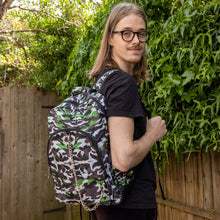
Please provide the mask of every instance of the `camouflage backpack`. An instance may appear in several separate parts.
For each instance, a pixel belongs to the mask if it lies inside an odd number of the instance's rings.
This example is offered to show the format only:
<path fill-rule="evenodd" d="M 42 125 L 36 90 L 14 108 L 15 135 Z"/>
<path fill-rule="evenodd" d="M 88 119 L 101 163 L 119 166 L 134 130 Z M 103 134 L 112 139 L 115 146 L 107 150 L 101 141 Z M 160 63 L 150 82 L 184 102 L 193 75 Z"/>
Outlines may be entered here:
<path fill-rule="evenodd" d="M 107 124 L 107 119 L 105 116 L 106 107 L 104 97 L 101 93 L 102 87 L 105 81 L 115 70 L 110 70 L 105 73 L 98 81 L 93 84 L 92 88 L 84 87 L 77 87 L 72 90 L 71 96 L 65 100 L 60 104 L 51 110 L 48 116 L 48 124 L 49 136 L 47 153 L 50 170 L 54 184 L 55 194 L 57 201 L 75 204 L 80 203 L 88 211 L 94 210 L 100 205 L 110 206 L 119 204 L 122 200 L 124 191 L 133 179 L 133 171 L 126 172 L 121 172 L 113 167 L 111 162 L 109 142 L 109 136 Z"/>

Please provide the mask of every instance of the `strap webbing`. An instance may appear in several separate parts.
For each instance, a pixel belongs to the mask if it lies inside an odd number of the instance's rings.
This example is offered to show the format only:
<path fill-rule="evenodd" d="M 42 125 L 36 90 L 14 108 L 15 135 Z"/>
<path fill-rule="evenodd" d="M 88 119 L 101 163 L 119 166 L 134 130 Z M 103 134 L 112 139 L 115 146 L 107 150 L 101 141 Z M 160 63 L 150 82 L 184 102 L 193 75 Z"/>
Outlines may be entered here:
<path fill-rule="evenodd" d="M 156 161 L 158 174 L 159 181 L 159 185 L 160 187 L 161 193 L 163 200 L 166 200 L 163 189 L 161 183 L 160 178 L 159 167 L 160 153 L 160 143 L 158 140 L 157 143 L 156 142 L 157 146 L 157 147 L 159 154 L 159 155 Z"/>

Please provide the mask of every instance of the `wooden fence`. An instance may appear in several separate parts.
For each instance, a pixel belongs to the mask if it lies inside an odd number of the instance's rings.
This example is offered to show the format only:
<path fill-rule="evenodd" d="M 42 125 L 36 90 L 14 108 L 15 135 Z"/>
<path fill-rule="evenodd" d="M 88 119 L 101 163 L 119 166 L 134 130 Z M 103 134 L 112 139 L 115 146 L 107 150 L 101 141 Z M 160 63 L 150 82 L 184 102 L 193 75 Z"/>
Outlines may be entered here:
<path fill-rule="evenodd" d="M 55 93 L 50 92 L 32 87 L 9 87 L 0 89 L 0 220 L 75 220 L 79 219 L 79 206 L 68 206 L 58 203 L 54 198 L 54 193 L 50 176 L 48 170 L 47 156 L 46 152 L 47 148 L 48 133 L 47 128 L 47 116 L 51 107 L 57 105 L 59 102 Z M 88 219 L 88 214 L 83 211 L 84 219 Z"/>
<path fill-rule="evenodd" d="M 54 93 L 32 87 L 9 87 L 0 89 L 0 220 L 80 220 L 79 206 L 67 205 L 59 203 L 55 200 L 52 182 L 48 171 L 46 150 L 48 137 L 47 132 L 47 117 L 49 110 L 60 102 Z M 158 220 L 192 220 L 220 219 L 220 152 L 213 152 L 207 155 L 203 153 L 192 154 L 189 161 L 184 161 L 181 166 L 176 162 L 175 158 L 171 156 L 169 165 L 167 165 L 165 171 L 161 177 L 161 181 L 167 198 L 165 201 L 161 199 L 159 187 L 156 192 L 157 196 L 159 215 Z M 83 211 L 83 220 L 89 220 L 89 216 L 87 212 Z"/>
<path fill-rule="evenodd" d="M 188 161 L 182 159 L 181 166 L 178 164 L 174 156 L 170 157 L 169 164 L 166 168 L 161 178 L 167 200 L 162 200 L 161 198 L 157 198 L 159 211 L 160 219 L 167 220 L 185 220 L 185 219 L 189 220 L 194 219 L 194 220 L 211 219 L 220 219 L 220 152 L 212 152 L 207 154 L 204 152 L 202 153 L 193 153 L 190 157 Z M 157 195 L 160 195 L 159 187 L 157 190 Z"/>

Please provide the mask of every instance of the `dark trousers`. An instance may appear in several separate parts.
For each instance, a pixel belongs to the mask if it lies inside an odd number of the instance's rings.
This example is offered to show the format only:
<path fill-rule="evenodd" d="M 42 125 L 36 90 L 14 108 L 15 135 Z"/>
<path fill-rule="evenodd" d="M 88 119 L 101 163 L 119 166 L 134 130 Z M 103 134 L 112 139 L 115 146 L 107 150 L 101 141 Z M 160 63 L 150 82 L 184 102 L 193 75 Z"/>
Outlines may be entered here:
<path fill-rule="evenodd" d="M 157 209 L 132 209 L 122 208 L 110 206 L 99 206 L 96 210 L 90 213 L 91 215 L 93 220 L 156 220 L 157 218 Z"/>

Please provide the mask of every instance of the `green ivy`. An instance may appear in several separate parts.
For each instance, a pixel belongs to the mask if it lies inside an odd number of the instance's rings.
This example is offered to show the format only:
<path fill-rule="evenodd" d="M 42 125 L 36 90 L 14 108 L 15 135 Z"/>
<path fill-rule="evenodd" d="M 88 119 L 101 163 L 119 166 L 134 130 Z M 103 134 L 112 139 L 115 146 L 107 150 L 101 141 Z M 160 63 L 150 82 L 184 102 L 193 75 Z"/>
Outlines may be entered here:
<path fill-rule="evenodd" d="M 220 150 L 220 117 L 219 113 L 220 95 L 220 61 L 220 53 L 219 49 L 220 43 L 220 4 L 209 2 L 190 1 L 183 1 L 179 9 L 174 12 L 172 7 L 170 16 L 165 22 L 160 23 L 152 21 L 149 26 L 151 34 L 151 40 L 147 46 L 149 69 L 153 76 L 152 82 L 142 85 L 141 92 L 146 104 L 152 111 L 154 115 L 160 115 L 166 120 L 168 131 L 166 137 L 162 139 L 163 153 L 167 156 L 169 152 L 174 152 L 178 160 L 180 160 L 180 152 L 189 157 L 192 152 L 197 152 L 203 149 L 207 152 L 210 150 Z M 154 155 L 158 156 L 156 150 Z"/>
<path fill-rule="evenodd" d="M 220 97 L 219 76 L 220 68 L 219 64 L 220 56 L 219 48 L 220 40 L 220 7 L 219 3 L 207 1 L 189 0 L 174 1 L 152 0 L 144 1 L 140 0 L 130 1 L 139 4 L 146 12 L 148 19 L 148 28 L 151 34 L 151 38 L 147 46 L 149 71 L 153 76 L 152 81 L 140 84 L 140 92 L 148 109 L 151 110 L 153 115 L 161 115 L 166 121 L 168 132 L 166 136 L 161 140 L 163 162 L 162 167 L 166 164 L 168 157 L 170 153 L 175 153 L 177 159 L 179 162 L 182 154 L 188 158 L 192 152 L 198 152 L 204 149 L 208 152 L 210 150 L 220 150 L 220 118 L 219 113 Z M 91 69 L 97 55 L 100 44 L 105 23 L 110 11 L 115 3 L 120 1 L 109 2 L 104 1 L 97 11 L 82 28 L 81 37 L 78 41 L 69 58 L 69 70 L 64 80 L 60 80 L 58 85 L 61 89 L 62 98 L 69 96 L 71 88 L 80 85 L 88 86 L 92 83 L 86 75 Z M 152 152 L 156 158 L 159 156 L 156 147 Z"/>
<path fill-rule="evenodd" d="M 19 3 L 17 1 L 15 5 L 19 4 L 23 7 L 19 9 L 14 8 L 13 10 L 9 10 L 1 23 L 2 31 L 15 31 L 12 35 L 6 34 L 3 37 L 3 42 L 0 38 L 0 87 L 14 84 L 18 85 L 22 84 L 29 85 L 34 85 L 43 88 L 54 90 L 59 80 L 63 80 L 68 70 L 68 59 L 78 40 L 81 35 L 81 27 L 83 23 L 89 19 L 89 14 L 93 13 L 98 5 L 91 0 L 87 1 L 83 1 L 75 0 L 76 1 L 60 0 L 55 1 L 43 0 L 38 1 L 30 0 L 24 0 Z"/>
<path fill-rule="evenodd" d="M 215 0 L 211 1 L 207 0 L 130 0 L 142 7 L 148 18 L 148 28 L 152 37 L 147 45 L 149 71 L 153 76 L 152 81 L 141 84 L 139 89 L 147 108 L 151 111 L 153 116 L 160 115 L 166 120 L 168 131 L 167 135 L 161 140 L 162 154 L 164 165 L 170 153 L 174 153 L 179 162 L 182 153 L 187 159 L 192 152 L 200 152 L 203 148 L 207 153 L 209 150 L 220 151 L 220 118 L 219 114 L 220 98 L 220 9 L 220 3 Z M 22 11 L 12 11 L 5 18 L 4 22 L 12 25 L 11 29 L 41 29 L 45 32 L 27 33 L 15 33 L 20 47 L 10 38 L 4 43 L 0 42 L 0 85 L 6 85 L 16 83 L 36 85 L 49 89 L 55 89 L 60 90 L 61 99 L 70 95 L 71 89 L 76 86 L 90 86 L 93 82 L 87 78 L 87 74 L 91 69 L 96 58 L 100 46 L 105 23 L 113 6 L 121 0 L 109 1 L 105 0 L 99 4 L 92 1 L 72 1 L 61 0 L 53 2 L 48 0 L 33 1 L 25 0 L 27 4 L 39 5 L 40 9 L 44 10 L 48 14 Z M 159 157 L 156 147 L 153 151 L 154 156 Z M 61 20 L 73 21 L 76 25 Z M 61 19 L 55 18 L 60 14 Z M 52 17 L 46 14 L 54 15 Z"/>

